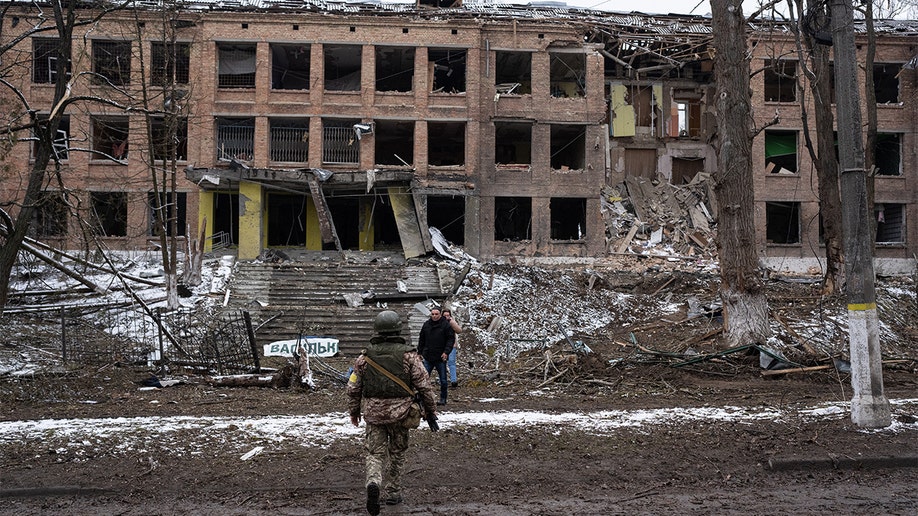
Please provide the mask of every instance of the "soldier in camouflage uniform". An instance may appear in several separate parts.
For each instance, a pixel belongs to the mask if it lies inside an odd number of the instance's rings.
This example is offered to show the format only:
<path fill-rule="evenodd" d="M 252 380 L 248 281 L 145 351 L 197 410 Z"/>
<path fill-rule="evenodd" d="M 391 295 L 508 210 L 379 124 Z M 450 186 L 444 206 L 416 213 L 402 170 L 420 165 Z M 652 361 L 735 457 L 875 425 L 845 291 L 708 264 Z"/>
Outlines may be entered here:
<path fill-rule="evenodd" d="M 402 501 L 400 475 L 408 445 L 409 429 L 419 425 L 422 414 L 406 387 L 420 393 L 426 414 L 435 415 L 435 399 L 428 375 L 419 354 L 401 337 L 402 321 L 398 314 L 392 311 L 384 311 L 377 315 L 374 326 L 377 335 L 372 338 L 369 347 L 356 360 L 347 386 L 348 410 L 352 424 L 358 426 L 361 415 L 361 403 L 365 400 L 364 417 L 366 424 L 366 469 L 367 511 L 375 516 L 380 511 L 380 489 L 382 485 L 384 468 L 387 483 L 384 495 L 385 504 L 394 505 Z"/>

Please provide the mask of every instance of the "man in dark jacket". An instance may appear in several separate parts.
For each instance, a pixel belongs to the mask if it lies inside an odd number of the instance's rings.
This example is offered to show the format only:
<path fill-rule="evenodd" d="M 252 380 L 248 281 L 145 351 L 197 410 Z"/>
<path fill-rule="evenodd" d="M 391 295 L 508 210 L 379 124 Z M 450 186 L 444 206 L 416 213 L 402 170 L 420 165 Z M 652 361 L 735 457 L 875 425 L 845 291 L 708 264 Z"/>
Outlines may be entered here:
<path fill-rule="evenodd" d="M 362 401 L 365 402 L 364 413 L 366 424 L 366 475 L 367 509 L 373 516 L 380 513 L 380 488 L 383 484 L 383 471 L 386 476 L 384 500 L 389 506 L 402 502 L 400 475 L 408 445 L 409 428 L 417 428 L 421 418 L 435 415 L 434 396 L 427 373 L 419 356 L 400 334 L 403 326 L 400 316 L 395 312 L 386 310 L 378 314 L 374 323 L 375 336 L 371 339 L 369 347 L 357 358 L 347 386 L 348 410 L 352 424 L 356 427 L 360 421 Z M 421 414 L 410 391 L 419 392 L 426 415 Z"/>
<path fill-rule="evenodd" d="M 430 312 L 430 317 L 423 325 L 420 331 L 418 341 L 418 352 L 424 360 L 424 365 L 428 374 L 436 367 L 438 373 L 440 388 L 440 399 L 437 404 L 446 406 L 448 385 L 447 372 L 447 365 L 448 357 L 453 348 L 455 341 L 455 333 L 450 324 L 442 315 L 440 308 L 434 307 Z"/>

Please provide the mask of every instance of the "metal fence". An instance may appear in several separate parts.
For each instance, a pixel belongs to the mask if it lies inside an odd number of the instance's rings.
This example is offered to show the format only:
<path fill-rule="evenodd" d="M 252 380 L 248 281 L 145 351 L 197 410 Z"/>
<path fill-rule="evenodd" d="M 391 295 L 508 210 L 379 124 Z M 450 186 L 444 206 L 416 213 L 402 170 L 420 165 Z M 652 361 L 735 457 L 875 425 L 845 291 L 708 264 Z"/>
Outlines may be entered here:
<path fill-rule="evenodd" d="M 272 125 L 270 132 L 270 158 L 272 161 L 295 162 L 306 163 L 308 160 L 309 134 L 308 127 L 284 126 L 278 126 Z"/>

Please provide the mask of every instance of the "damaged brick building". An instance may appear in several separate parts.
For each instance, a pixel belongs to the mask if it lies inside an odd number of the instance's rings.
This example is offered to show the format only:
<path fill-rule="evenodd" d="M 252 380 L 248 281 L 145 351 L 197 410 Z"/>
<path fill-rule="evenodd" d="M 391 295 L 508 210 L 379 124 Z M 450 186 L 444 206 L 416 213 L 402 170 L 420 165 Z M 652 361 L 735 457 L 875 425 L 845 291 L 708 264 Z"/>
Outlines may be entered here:
<path fill-rule="evenodd" d="M 72 78 L 87 70 L 135 88 L 142 63 L 150 67 L 153 83 L 165 73 L 180 87 L 188 114 L 172 137 L 182 172 L 174 205 L 181 235 L 205 224 L 208 241 L 236 247 L 241 259 L 255 259 L 265 250 L 400 250 L 409 258 L 434 251 L 429 226 L 476 257 L 600 257 L 619 247 L 618 235 L 607 232 L 605 189 L 638 179 L 681 186 L 704 178 L 716 168 L 710 18 L 684 15 L 621 14 L 562 7 L 463 5 L 448 8 L 423 0 L 414 5 L 273 0 L 184 3 L 169 21 L 175 43 L 162 41 L 163 19 L 156 2 L 137 2 L 138 10 L 116 12 L 74 37 Z M 793 41 L 788 32 L 754 27 L 751 88 L 756 125 L 763 127 L 779 113 L 779 122 L 757 135 L 754 145 L 758 253 L 780 268 L 785 260 L 817 261 L 821 255 L 815 173 L 803 144 Z M 132 157 L 157 152 L 143 148 L 147 130 L 141 117 L 98 104 L 71 112 L 61 130 L 60 153 L 68 186 L 82 196 L 86 216 L 113 247 L 142 249 L 150 238 L 150 187 L 142 182 L 144 166 Z M 916 69 L 918 22 L 878 22 L 876 81 L 881 147 L 876 178 L 877 256 L 908 261 L 918 250 L 918 209 L 916 194 Z M 45 32 L 16 45 L 33 70 L 17 79 L 24 97 L 47 114 L 56 79 L 49 56 L 57 41 Z M 38 238 L 73 247 L 77 225 L 58 204 L 47 202 L 34 228 Z M 25 2 L 15 8 L 20 30 L 34 23 L 39 13 Z M 73 92 L 105 96 L 105 84 L 76 80 Z M 7 159 L 26 169 L 30 145 L 20 144 Z M 101 150 L 111 159 L 100 160 L 75 150 L 81 146 Z M 179 58 L 165 70 L 161 56 L 169 49 Z M 4 198 L 15 198 L 15 182 L 4 182 Z M 710 200 L 705 218 L 715 213 Z"/>

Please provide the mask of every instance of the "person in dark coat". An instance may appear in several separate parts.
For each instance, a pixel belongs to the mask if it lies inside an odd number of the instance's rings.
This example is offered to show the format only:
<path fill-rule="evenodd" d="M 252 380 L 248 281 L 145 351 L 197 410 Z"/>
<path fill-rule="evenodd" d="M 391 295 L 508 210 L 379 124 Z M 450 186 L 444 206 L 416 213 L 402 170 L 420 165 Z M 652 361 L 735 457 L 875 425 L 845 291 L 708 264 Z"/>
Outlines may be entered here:
<path fill-rule="evenodd" d="M 438 373 L 440 388 L 440 399 L 436 405 L 446 405 L 448 385 L 447 366 L 448 357 L 452 350 L 455 342 L 455 333 L 448 320 L 442 317 L 442 313 L 439 307 L 434 307 L 430 312 L 430 317 L 423 325 L 418 336 L 418 352 L 424 360 L 425 369 L 429 374 L 435 367 Z"/>

